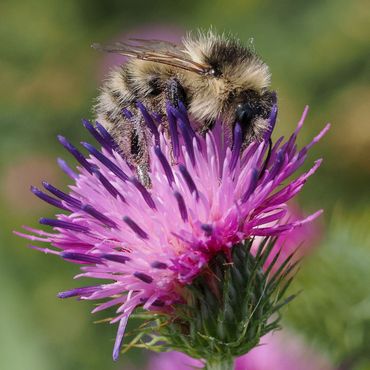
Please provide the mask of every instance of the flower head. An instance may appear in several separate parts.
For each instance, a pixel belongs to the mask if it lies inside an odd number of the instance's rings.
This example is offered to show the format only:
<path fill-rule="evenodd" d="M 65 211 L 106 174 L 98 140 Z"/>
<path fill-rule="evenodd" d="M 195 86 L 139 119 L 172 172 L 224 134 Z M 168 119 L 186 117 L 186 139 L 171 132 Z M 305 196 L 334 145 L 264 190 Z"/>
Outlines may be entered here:
<path fill-rule="evenodd" d="M 321 210 L 301 220 L 286 221 L 287 202 L 299 192 L 306 181 L 319 167 L 321 160 L 317 160 L 311 169 L 293 180 L 286 182 L 304 162 L 308 151 L 327 131 L 328 126 L 309 144 L 298 152 L 295 142 L 306 115 L 306 109 L 293 135 L 285 143 L 281 137 L 272 147 L 270 155 L 266 158 L 269 147 L 269 134 L 261 143 L 255 142 L 244 148 L 242 144 L 242 127 L 236 123 L 231 146 L 220 123 L 203 137 L 194 132 L 184 107 L 178 109 L 168 106 L 167 119 L 170 129 L 170 139 L 163 131 L 154 114 L 138 105 L 153 137 L 150 166 L 151 188 L 145 188 L 135 176 L 135 171 L 123 158 L 115 141 L 98 122 L 95 126 L 84 120 L 84 125 L 101 147 L 100 149 L 86 142 L 81 143 L 90 154 L 84 155 L 64 137 L 59 136 L 59 142 L 80 162 L 75 172 L 62 159 L 57 162 L 74 183 L 66 193 L 45 182 L 43 191 L 32 186 L 32 192 L 40 198 L 66 212 L 57 214 L 55 219 L 42 218 L 39 223 L 53 228 L 53 233 L 24 227 L 33 235 L 18 234 L 32 240 L 51 244 L 53 249 L 33 247 L 40 250 L 58 255 L 65 260 L 80 265 L 81 273 L 76 276 L 108 280 L 98 285 L 81 287 L 58 294 L 60 298 L 74 297 L 88 300 L 107 299 L 92 311 L 96 312 L 117 305 L 117 315 L 111 322 L 119 322 L 113 357 L 117 358 L 128 318 L 137 307 L 158 312 L 172 313 L 176 304 L 186 302 L 187 296 L 184 287 L 190 284 L 203 272 L 210 260 L 219 254 L 230 255 L 234 246 L 255 237 L 273 237 L 281 235 L 316 218 Z M 271 132 L 276 120 L 276 109 L 270 117 Z"/>

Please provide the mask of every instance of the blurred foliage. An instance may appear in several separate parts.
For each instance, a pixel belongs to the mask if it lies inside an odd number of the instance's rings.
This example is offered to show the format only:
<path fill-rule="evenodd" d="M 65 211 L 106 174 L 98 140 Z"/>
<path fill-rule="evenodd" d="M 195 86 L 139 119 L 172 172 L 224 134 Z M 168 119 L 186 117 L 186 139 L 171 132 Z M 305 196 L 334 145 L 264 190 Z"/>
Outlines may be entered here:
<path fill-rule="evenodd" d="M 79 284 L 70 280 L 76 269 L 51 256 L 44 256 L 24 247 L 26 242 L 13 236 L 10 231 L 24 224 L 36 225 L 37 217 L 50 215 L 54 211 L 34 200 L 28 190 L 30 184 L 38 185 L 42 178 L 63 186 L 67 181 L 56 169 L 54 158 L 64 153 L 54 138 L 60 132 L 78 143 L 85 135 L 79 122 L 81 117 L 92 117 L 91 109 L 101 78 L 105 57 L 88 47 L 93 42 L 107 42 L 122 35 L 161 25 L 187 30 L 214 25 L 218 30 L 235 32 L 246 43 L 252 36 L 256 49 L 270 66 L 273 74 L 273 87 L 278 91 L 280 106 L 279 135 L 291 132 L 305 104 L 311 104 L 311 111 L 300 142 L 306 142 L 329 120 L 334 123 L 331 132 L 313 151 L 310 158 L 324 157 L 325 161 L 317 176 L 311 179 L 299 200 L 307 212 L 324 206 L 329 233 L 320 250 L 304 268 L 297 284 L 305 290 L 288 311 L 289 322 L 306 335 L 308 340 L 316 340 L 338 363 L 362 355 L 369 325 L 368 311 L 369 249 L 358 235 L 368 230 L 368 223 L 360 217 L 369 203 L 370 166 L 368 150 L 370 144 L 369 65 L 370 8 L 366 0 L 284 1 L 262 0 L 198 0 L 149 2 L 145 1 L 51 0 L 1 0 L 0 5 L 0 87 L 0 223 L 0 274 L 3 288 L 0 309 L 0 364 L 3 369 L 123 369 L 131 361 L 143 360 L 140 352 L 134 352 L 117 364 L 111 363 L 111 351 L 116 329 L 109 325 L 92 325 L 94 318 L 88 314 L 92 304 L 56 300 L 56 292 Z M 342 216 L 330 221 L 338 203 L 343 207 Z M 370 368 L 364 361 L 361 370 Z"/>
<path fill-rule="evenodd" d="M 350 214 L 342 209 L 338 209 L 335 216 L 328 227 L 327 236 L 315 255 L 303 264 L 303 268 L 293 285 L 293 289 L 302 291 L 295 303 L 288 307 L 285 314 L 287 321 L 304 334 L 322 350 L 326 350 L 340 367 L 340 369 L 361 369 L 364 362 L 370 367 L 370 355 L 369 351 L 370 335 L 370 236 L 368 231 L 370 215 L 370 209 L 360 214 Z"/>

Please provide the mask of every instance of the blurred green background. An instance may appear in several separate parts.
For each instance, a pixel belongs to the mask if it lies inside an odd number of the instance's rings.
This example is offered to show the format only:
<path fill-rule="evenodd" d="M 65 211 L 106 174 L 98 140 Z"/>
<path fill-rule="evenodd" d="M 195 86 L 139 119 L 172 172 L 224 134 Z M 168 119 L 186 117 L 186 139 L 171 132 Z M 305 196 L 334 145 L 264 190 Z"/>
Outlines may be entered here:
<path fill-rule="evenodd" d="M 146 358 L 138 351 L 125 355 L 116 365 L 110 358 L 116 330 L 114 326 L 92 322 L 105 316 L 91 316 L 92 303 L 56 299 L 56 293 L 79 284 L 71 279 L 78 269 L 52 256 L 46 256 L 26 248 L 27 242 L 11 234 L 23 224 L 36 226 L 38 217 L 52 215 L 52 209 L 36 199 L 29 193 L 29 184 L 39 185 L 42 178 L 63 187 L 68 181 L 56 167 L 56 156 L 67 157 L 55 137 L 59 132 L 78 142 L 87 137 L 80 124 L 81 117 L 92 118 L 91 107 L 108 65 L 114 61 L 88 47 L 93 42 L 108 42 L 128 33 L 150 36 L 150 32 L 177 34 L 200 27 L 207 28 L 212 25 L 220 31 L 230 31 L 246 42 L 252 37 L 257 51 L 271 67 L 274 89 L 278 91 L 280 106 L 277 134 L 287 134 L 293 129 L 306 103 L 312 108 L 299 142 L 307 142 L 328 121 L 332 122 L 332 130 L 312 151 L 309 162 L 322 155 L 325 160 L 317 175 L 310 180 L 299 199 L 299 204 L 307 213 L 318 208 L 326 208 L 320 227 L 322 235 L 319 247 L 303 264 L 293 289 L 304 290 L 285 312 L 285 324 L 325 355 L 341 370 L 370 370 L 370 195 L 370 86 L 370 7 L 366 0 L 284 1 L 264 0 L 260 1 L 226 0 L 149 1 L 45 0 L 32 1 L 2 0 L 0 4 L 0 190 L 0 269 L 1 283 L 0 316 L 0 369 L 54 370 L 141 369 Z"/>

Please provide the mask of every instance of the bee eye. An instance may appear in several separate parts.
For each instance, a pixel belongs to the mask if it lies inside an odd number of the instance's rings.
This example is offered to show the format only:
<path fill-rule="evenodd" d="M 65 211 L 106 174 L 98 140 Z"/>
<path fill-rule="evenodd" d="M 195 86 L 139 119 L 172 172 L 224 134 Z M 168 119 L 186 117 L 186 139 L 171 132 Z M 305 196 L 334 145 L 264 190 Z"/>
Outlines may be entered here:
<path fill-rule="evenodd" d="M 212 67 L 209 71 L 209 75 L 213 76 L 214 77 L 220 77 L 222 74 L 220 70 L 216 67 Z"/>
<path fill-rule="evenodd" d="M 244 125 L 249 125 L 251 121 L 255 115 L 255 113 L 248 104 L 238 104 L 236 110 L 235 114 L 236 118 L 236 121 Z"/>

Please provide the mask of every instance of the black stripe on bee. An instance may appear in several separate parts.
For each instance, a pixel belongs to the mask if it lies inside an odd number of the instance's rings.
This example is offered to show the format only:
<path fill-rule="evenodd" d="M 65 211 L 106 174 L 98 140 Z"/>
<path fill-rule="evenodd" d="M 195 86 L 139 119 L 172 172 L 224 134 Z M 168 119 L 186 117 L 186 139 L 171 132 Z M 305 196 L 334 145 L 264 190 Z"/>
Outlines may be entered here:
<path fill-rule="evenodd" d="M 137 93 L 136 81 L 135 76 L 133 76 L 129 69 L 122 69 L 120 74 L 121 80 L 122 78 L 123 83 L 127 89 L 130 94 L 132 94 L 135 99 L 139 98 L 138 94 Z"/>
<path fill-rule="evenodd" d="M 142 150 L 140 146 L 140 140 L 137 132 L 135 128 L 131 131 L 130 136 L 131 134 L 130 147 L 130 152 L 133 157 L 137 159 L 140 155 Z"/>
<path fill-rule="evenodd" d="M 150 88 L 150 92 L 149 95 L 152 96 L 157 96 L 162 93 L 163 90 L 160 79 L 158 76 L 152 76 L 149 81 L 148 84 Z"/>
<path fill-rule="evenodd" d="M 109 94 L 111 98 L 118 107 L 123 108 L 125 104 L 126 103 L 127 105 L 127 102 L 125 102 L 125 100 L 123 96 L 119 91 L 115 90 L 116 91 L 110 90 L 108 90 L 108 94 Z"/>
<path fill-rule="evenodd" d="M 216 77 L 220 77 L 223 73 L 219 66 L 227 65 L 232 67 L 236 67 L 245 60 L 252 59 L 254 55 L 251 50 L 241 45 L 237 42 L 233 40 L 228 40 L 228 44 L 222 41 L 215 42 L 210 52 L 209 56 L 207 56 L 206 61 L 209 65 L 211 65 L 214 71 L 213 75 Z"/>
<path fill-rule="evenodd" d="M 120 121 L 120 117 L 112 111 L 108 111 L 104 113 L 104 119 L 108 122 L 109 122 L 113 125 L 117 125 L 119 122 Z"/>

